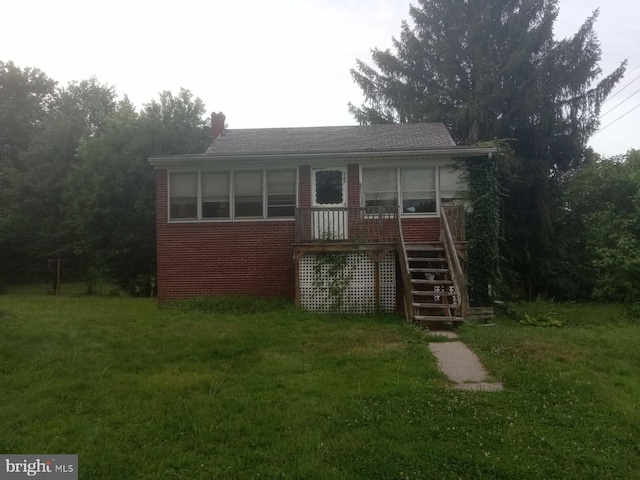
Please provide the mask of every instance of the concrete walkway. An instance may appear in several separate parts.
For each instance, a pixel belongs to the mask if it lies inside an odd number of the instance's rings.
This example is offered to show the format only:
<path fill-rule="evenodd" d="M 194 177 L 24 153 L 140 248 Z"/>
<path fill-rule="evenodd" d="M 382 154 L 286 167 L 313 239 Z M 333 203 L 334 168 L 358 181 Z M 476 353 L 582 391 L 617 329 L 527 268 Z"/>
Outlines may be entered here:
<path fill-rule="evenodd" d="M 440 369 L 451 381 L 455 383 L 455 388 L 460 390 L 477 391 L 499 391 L 503 389 L 503 385 L 499 382 L 491 382 L 488 378 L 488 374 L 477 355 L 472 351 L 463 343 L 455 340 L 458 336 L 453 332 L 430 332 L 430 335 L 445 336 L 455 341 L 428 343 L 429 348 L 436 358 Z"/>

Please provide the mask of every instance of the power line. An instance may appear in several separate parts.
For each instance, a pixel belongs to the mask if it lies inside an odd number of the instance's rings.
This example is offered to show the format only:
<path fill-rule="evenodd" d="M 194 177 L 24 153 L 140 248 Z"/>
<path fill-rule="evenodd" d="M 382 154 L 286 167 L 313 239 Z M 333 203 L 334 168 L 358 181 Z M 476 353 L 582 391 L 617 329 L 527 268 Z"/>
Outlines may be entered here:
<path fill-rule="evenodd" d="M 607 103 L 624 90 L 634 82 L 640 78 L 640 74 L 626 85 L 612 95 L 603 102 L 603 105 Z M 628 72 L 626 73 L 630 73 L 634 71 L 638 68 L 640 67 L 640 64 L 635 67 L 635 68 Z"/>
<path fill-rule="evenodd" d="M 604 127 L 600 128 L 596 133 L 598 133 L 602 131 L 627 115 L 636 109 L 640 107 L 640 104 L 638 104 L 630 110 L 625 113 L 608 124 Z"/>
<path fill-rule="evenodd" d="M 632 97 L 638 93 L 640 92 L 640 88 L 633 93 L 613 107 L 606 112 L 601 115 L 600 114 L 600 119 L 601 119 L 606 115 L 627 101 Z"/>

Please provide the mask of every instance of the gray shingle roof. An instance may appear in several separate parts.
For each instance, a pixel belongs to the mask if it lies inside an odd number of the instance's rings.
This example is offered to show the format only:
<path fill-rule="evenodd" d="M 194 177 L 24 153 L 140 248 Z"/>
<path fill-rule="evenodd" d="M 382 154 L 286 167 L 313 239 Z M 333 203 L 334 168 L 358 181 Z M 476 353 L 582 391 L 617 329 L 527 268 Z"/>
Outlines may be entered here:
<path fill-rule="evenodd" d="M 411 124 L 323 127 L 276 128 L 256 129 L 227 129 L 215 140 L 204 154 L 216 156 L 262 154 L 321 153 L 341 153 L 399 151 L 427 149 L 456 146 L 444 125 L 440 123 L 419 123 Z"/>

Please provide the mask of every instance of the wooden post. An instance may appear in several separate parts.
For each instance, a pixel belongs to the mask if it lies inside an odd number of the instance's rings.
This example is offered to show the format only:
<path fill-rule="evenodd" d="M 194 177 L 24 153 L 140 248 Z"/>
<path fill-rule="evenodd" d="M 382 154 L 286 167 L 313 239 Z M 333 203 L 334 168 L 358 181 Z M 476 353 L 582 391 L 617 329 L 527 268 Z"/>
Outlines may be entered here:
<path fill-rule="evenodd" d="M 61 261 L 60 257 L 58 257 L 56 263 L 56 282 L 55 295 L 58 297 L 60 294 L 60 287 L 61 267 Z"/>

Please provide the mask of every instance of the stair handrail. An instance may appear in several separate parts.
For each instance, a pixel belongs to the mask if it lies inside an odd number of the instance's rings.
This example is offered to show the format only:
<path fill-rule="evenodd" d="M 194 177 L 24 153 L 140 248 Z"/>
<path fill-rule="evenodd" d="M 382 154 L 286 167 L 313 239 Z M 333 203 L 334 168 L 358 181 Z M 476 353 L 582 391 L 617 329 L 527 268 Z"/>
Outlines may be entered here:
<path fill-rule="evenodd" d="M 460 317 L 466 318 L 468 306 L 468 297 L 466 287 L 466 281 L 464 273 L 462 269 L 449 224 L 445 209 L 441 207 L 441 229 L 442 241 L 449 264 L 451 267 L 451 278 L 459 294 Z"/>
<path fill-rule="evenodd" d="M 401 217 L 399 207 L 396 208 L 396 223 L 397 233 L 396 237 L 397 241 L 397 248 L 399 255 L 399 260 L 403 281 L 405 312 L 405 317 L 408 322 L 413 321 L 413 302 L 411 290 L 411 283 L 409 269 L 409 265 L 401 223 Z"/>

